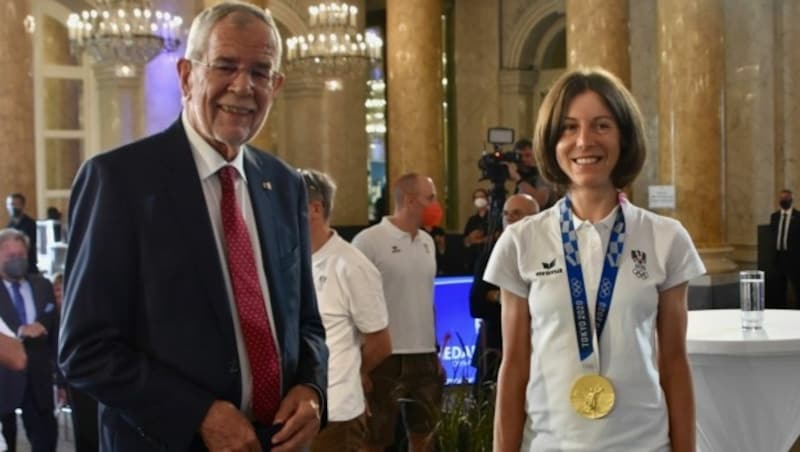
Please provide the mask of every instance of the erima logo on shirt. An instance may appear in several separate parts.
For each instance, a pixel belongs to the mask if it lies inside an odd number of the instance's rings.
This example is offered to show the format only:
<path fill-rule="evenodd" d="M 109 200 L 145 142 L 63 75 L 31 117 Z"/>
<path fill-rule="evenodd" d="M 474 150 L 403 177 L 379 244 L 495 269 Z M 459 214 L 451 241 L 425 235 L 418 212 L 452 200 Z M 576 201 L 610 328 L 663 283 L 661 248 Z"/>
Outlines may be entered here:
<path fill-rule="evenodd" d="M 549 262 L 542 262 L 543 271 L 538 271 L 534 274 L 538 277 L 554 275 L 563 273 L 563 268 L 558 268 L 554 269 L 556 262 L 555 258 Z"/>
<path fill-rule="evenodd" d="M 392 245 L 392 249 L 391 252 L 394 253 L 398 253 L 402 251 L 396 245 Z"/>

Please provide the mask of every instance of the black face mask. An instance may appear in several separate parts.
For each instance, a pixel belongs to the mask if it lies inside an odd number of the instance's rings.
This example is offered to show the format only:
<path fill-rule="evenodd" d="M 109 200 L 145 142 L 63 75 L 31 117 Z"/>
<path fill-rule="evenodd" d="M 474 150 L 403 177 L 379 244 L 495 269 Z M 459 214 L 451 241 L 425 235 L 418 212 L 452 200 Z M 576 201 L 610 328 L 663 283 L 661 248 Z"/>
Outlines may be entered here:
<path fill-rule="evenodd" d="M 793 201 L 790 197 L 790 199 L 784 199 L 779 201 L 779 204 L 781 208 L 785 210 L 790 208 L 792 205 Z"/>
<path fill-rule="evenodd" d="M 9 215 L 13 218 L 18 218 L 21 216 L 22 210 L 21 208 L 17 207 L 9 207 L 7 208 Z"/>
<path fill-rule="evenodd" d="M 12 257 L 7 260 L 3 265 L 3 270 L 6 275 L 11 278 L 15 280 L 20 279 L 26 275 L 28 266 L 26 257 Z"/>

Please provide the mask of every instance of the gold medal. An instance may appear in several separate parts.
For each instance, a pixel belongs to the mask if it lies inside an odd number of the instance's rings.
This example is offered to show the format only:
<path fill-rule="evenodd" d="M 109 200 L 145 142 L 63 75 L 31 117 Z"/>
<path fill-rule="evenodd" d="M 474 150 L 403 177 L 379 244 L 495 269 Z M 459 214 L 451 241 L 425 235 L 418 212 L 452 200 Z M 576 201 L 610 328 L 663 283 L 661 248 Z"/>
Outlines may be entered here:
<path fill-rule="evenodd" d="M 595 374 L 588 374 L 580 377 L 573 383 L 570 395 L 571 404 L 578 414 L 589 419 L 598 419 L 607 415 L 613 408 L 615 401 L 615 392 L 610 380 L 602 376 Z"/>

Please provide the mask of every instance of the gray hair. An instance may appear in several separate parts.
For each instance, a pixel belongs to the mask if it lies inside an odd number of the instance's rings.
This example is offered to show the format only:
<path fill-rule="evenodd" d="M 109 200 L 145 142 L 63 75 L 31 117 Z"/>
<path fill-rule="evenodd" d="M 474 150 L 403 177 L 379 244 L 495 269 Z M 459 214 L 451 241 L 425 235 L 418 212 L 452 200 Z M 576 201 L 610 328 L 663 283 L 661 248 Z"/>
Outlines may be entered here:
<path fill-rule="evenodd" d="M 333 206 L 335 193 L 337 188 L 335 183 L 330 176 L 325 173 L 312 169 L 303 169 L 299 170 L 307 190 L 309 201 L 320 201 L 323 207 L 323 215 L 326 221 L 329 219 Z"/>
<path fill-rule="evenodd" d="M 252 4 L 234 0 L 229 0 L 204 9 L 192 22 L 188 36 L 184 57 L 188 59 L 200 60 L 205 56 L 212 28 L 220 21 L 232 14 L 245 14 L 252 17 L 234 22 L 237 26 L 242 27 L 249 22 L 249 19 L 254 18 L 265 23 L 272 32 L 276 49 L 274 68 L 277 72 L 280 68 L 282 49 L 282 41 L 280 33 L 271 13 Z"/>
<path fill-rule="evenodd" d="M 4 229 L 0 229 L 0 245 L 4 244 L 6 241 L 13 240 L 17 240 L 23 244 L 27 250 L 30 246 L 30 238 L 23 232 L 16 229 L 10 228 L 6 228 Z"/>

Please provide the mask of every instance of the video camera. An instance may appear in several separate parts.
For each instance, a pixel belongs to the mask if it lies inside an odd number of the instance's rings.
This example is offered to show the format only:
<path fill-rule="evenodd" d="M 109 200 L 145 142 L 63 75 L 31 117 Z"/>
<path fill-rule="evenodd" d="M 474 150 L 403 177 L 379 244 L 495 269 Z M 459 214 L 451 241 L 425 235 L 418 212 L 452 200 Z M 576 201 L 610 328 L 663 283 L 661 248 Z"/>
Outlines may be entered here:
<path fill-rule="evenodd" d="M 482 172 L 481 180 L 489 180 L 492 186 L 489 191 L 490 199 L 490 206 L 488 226 L 488 235 L 490 239 L 486 244 L 486 252 L 493 246 L 496 235 L 502 228 L 502 208 L 506 197 L 505 182 L 510 178 L 509 163 L 519 164 L 520 160 L 519 154 L 515 151 L 502 151 L 501 146 L 514 143 L 514 130 L 510 128 L 495 127 L 488 129 L 487 141 L 493 145 L 493 152 L 483 152 L 477 164 Z"/>
<path fill-rule="evenodd" d="M 487 141 L 493 145 L 493 151 L 489 152 L 483 151 L 482 155 L 478 162 L 478 165 L 482 172 L 481 180 L 489 180 L 494 186 L 502 186 L 510 176 L 508 165 L 507 163 L 520 163 L 520 155 L 515 151 L 501 151 L 501 145 L 510 144 L 514 143 L 514 130 L 510 128 L 493 127 L 488 130 L 488 136 Z"/>

